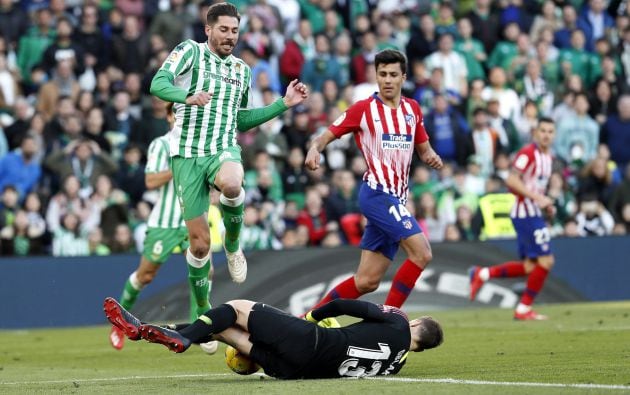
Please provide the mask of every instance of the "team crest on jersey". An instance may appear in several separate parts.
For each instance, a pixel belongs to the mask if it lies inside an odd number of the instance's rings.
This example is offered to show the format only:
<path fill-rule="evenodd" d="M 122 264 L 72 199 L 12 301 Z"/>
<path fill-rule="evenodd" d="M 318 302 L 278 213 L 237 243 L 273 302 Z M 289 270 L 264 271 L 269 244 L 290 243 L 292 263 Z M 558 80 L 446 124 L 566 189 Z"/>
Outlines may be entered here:
<path fill-rule="evenodd" d="M 402 221 L 402 224 L 405 229 L 411 229 L 413 225 L 409 219 L 406 219 Z"/>
<path fill-rule="evenodd" d="M 416 124 L 416 120 L 414 115 L 412 114 L 405 114 L 405 120 L 406 124 L 410 126 L 412 128 L 414 128 Z"/>
<path fill-rule="evenodd" d="M 334 126 L 339 126 L 345 120 L 346 116 L 346 112 L 345 112 L 341 114 L 333 123 Z"/>
<path fill-rule="evenodd" d="M 174 51 L 169 55 L 168 59 L 167 57 L 167 62 L 173 63 L 176 62 L 179 56 L 178 52 Z"/>
<path fill-rule="evenodd" d="M 236 63 L 234 66 L 236 73 L 240 73 L 241 69 L 241 65 L 240 63 Z"/>
<path fill-rule="evenodd" d="M 381 136 L 381 142 L 383 150 L 409 150 L 412 145 L 412 140 L 413 136 L 411 135 L 385 134 L 384 132 Z"/>

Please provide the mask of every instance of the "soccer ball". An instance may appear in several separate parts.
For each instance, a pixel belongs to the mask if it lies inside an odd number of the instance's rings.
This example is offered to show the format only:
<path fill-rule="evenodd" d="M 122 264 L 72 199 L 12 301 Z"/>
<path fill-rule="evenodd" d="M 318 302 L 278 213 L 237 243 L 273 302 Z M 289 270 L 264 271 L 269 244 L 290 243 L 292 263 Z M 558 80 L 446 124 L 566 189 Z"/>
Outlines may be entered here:
<path fill-rule="evenodd" d="M 252 374 L 256 372 L 260 369 L 259 365 L 233 347 L 228 345 L 225 350 L 225 361 L 228 367 L 234 372 L 238 374 L 244 375 L 248 375 Z"/>

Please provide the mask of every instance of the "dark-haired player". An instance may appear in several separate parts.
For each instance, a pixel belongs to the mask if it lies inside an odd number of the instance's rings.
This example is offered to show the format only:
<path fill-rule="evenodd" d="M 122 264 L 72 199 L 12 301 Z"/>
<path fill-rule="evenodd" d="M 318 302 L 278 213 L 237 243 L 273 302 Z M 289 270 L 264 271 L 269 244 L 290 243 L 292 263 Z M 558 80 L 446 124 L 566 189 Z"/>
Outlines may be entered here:
<path fill-rule="evenodd" d="M 217 340 L 233 346 L 263 368 L 266 374 L 282 379 L 357 377 L 397 374 L 405 363 L 410 350 L 417 352 L 439 346 L 443 340 L 443 333 L 440 324 L 430 317 L 423 317 L 409 321 L 405 313 L 397 308 L 355 300 L 338 299 L 310 312 L 305 321 L 268 305 L 245 300 L 234 300 L 207 311 L 191 324 L 178 325 L 171 329 L 142 323 L 111 298 L 106 298 L 104 305 L 105 313 L 110 322 L 121 329 L 130 339 L 136 340 L 142 338 L 150 342 L 162 344 L 175 352 L 185 352 L 191 344 Z M 359 322 L 340 328 L 325 328 L 313 323 L 332 316 L 347 315 L 360 318 Z"/>
<path fill-rule="evenodd" d="M 514 312 L 514 320 L 546 320 L 546 316 L 536 313 L 531 307 L 535 298 L 542 288 L 548 274 L 554 263 L 554 257 L 551 250 L 549 230 L 543 218 L 543 210 L 549 215 L 554 215 L 553 200 L 545 195 L 552 170 L 551 148 L 555 134 L 555 126 L 553 120 L 546 118 L 541 118 L 533 132 L 533 143 L 527 145 L 517 152 L 506 183 L 517 199 L 510 215 L 516 232 L 521 261 L 512 261 L 489 267 L 474 266 L 470 271 L 470 299 L 474 300 L 483 283 L 492 278 L 500 278 L 528 276 L 525 290 Z"/>
<path fill-rule="evenodd" d="M 408 256 L 395 275 L 385 305 L 401 307 L 424 269 L 432 258 L 431 249 L 416 220 L 405 207 L 407 201 L 409 172 L 414 152 L 430 167 L 437 169 L 442 167 L 442 160 L 431 147 L 423 123 L 423 116 L 419 104 L 414 100 L 403 97 L 401 93 L 402 85 L 406 78 L 407 59 L 399 50 L 383 50 L 375 56 L 375 66 L 379 91 L 353 105 L 344 113 L 323 133 L 315 138 L 305 160 L 305 166 L 313 171 L 319 167 L 321 153 L 329 143 L 345 134 L 352 133 L 367 163 L 367 168 L 359 194 L 359 203 L 362 213 L 368 220 L 360 246 L 362 250 L 359 266 L 355 274 L 332 289 L 315 307 L 320 306 L 334 299 L 341 298 L 355 299 L 364 294 L 375 291 L 401 245 Z"/>

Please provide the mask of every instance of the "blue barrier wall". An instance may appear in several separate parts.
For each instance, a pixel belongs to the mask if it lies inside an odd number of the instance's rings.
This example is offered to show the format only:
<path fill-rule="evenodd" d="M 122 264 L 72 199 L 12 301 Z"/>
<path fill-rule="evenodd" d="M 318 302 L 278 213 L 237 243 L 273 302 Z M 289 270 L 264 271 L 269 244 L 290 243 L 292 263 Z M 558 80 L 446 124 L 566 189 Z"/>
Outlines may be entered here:
<path fill-rule="evenodd" d="M 140 257 L 133 254 L 106 257 L 64 258 L 45 257 L 12 259 L 0 258 L 0 329 L 104 324 L 105 320 L 102 312 L 102 301 L 107 296 L 119 297 L 126 278 L 137 266 Z M 597 301 L 630 299 L 630 237 L 606 237 L 606 238 L 560 239 L 554 240 L 553 246 L 557 264 L 552 271 L 552 277 L 569 285 L 574 291 L 589 300 Z M 155 280 L 140 296 L 140 302 L 186 284 L 186 270 L 183 255 L 172 257 L 161 269 Z M 219 254 L 213 258 L 218 278 L 214 286 L 217 295 L 237 297 L 250 282 L 253 287 L 256 281 L 249 281 L 240 286 L 230 282 L 227 276 L 224 256 Z M 466 248 L 479 249 L 480 257 L 465 255 L 471 261 L 458 263 L 462 274 L 469 265 L 477 264 L 488 265 L 500 262 L 477 262 L 478 257 L 491 259 L 482 250 L 488 248 L 489 244 L 466 243 Z M 300 250 L 301 264 L 309 263 L 321 265 L 323 260 L 317 257 L 330 253 L 315 249 Z M 290 273 L 284 278 L 266 277 L 265 284 L 256 284 L 258 296 L 277 288 L 271 282 L 291 282 Z M 351 268 L 358 262 L 359 252 L 355 247 L 344 247 L 336 257 L 346 256 Z M 460 247 L 453 244 L 434 245 L 434 267 L 439 270 L 440 254 Z M 505 256 L 516 256 L 516 246 L 514 241 L 491 242 L 505 252 Z M 265 265 L 282 260 L 286 265 L 287 256 L 294 256 L 288 252 L 270 252 L 264 254 L 272 255 Z M 334 264 L 328 257 L 323 262 Z M 403 258 L 401 252 L 396 260 Z"/>

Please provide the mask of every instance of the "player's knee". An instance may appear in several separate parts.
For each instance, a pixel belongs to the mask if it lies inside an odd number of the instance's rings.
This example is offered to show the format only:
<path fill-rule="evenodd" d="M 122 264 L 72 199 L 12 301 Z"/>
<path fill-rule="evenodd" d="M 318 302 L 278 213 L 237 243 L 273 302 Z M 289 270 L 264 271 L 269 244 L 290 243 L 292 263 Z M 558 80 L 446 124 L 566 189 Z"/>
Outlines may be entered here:
<path fill-rule="evenodd" d="M 418 252 L 410 255 L 408 258 L 414 263 L 420 267 L 425 268 L 433 258 L 431 249 L 425 249 L 423 250 Z"/>
<path fill-rule="evenodd" d="M 365 277 L 355 277 L 355 285 L 358 292 L 362 294 L 369 293 L 375 291 L 378 287 L 380 283 L 380 279 Z"/>
<path fill-rule="evenodd" d="M 208 240 L 204 243 L 203 241 L 193 242 L 193 239 L 191 239 L 189 249 L 193 256 L 199 259 L 203 258 L 207 256 L 209 252 L 209 240 Z"/>
<path fill-rule="evenodd" d="M 224 182 L 224 186 L 223 184 L 221 191 L 223 195 L 227 198 L 232 199 L 239 197 L 242 188 L 240 183 L 236 180 L 231 180 Z"/>
<path fill-rule="evenodd" d="M 542 257 L 538 259 L 538 264 L 548 270 L 551 270 L 554 265 L 555 261 L 554 257 L 551 255 L 543 257 Z"/>

